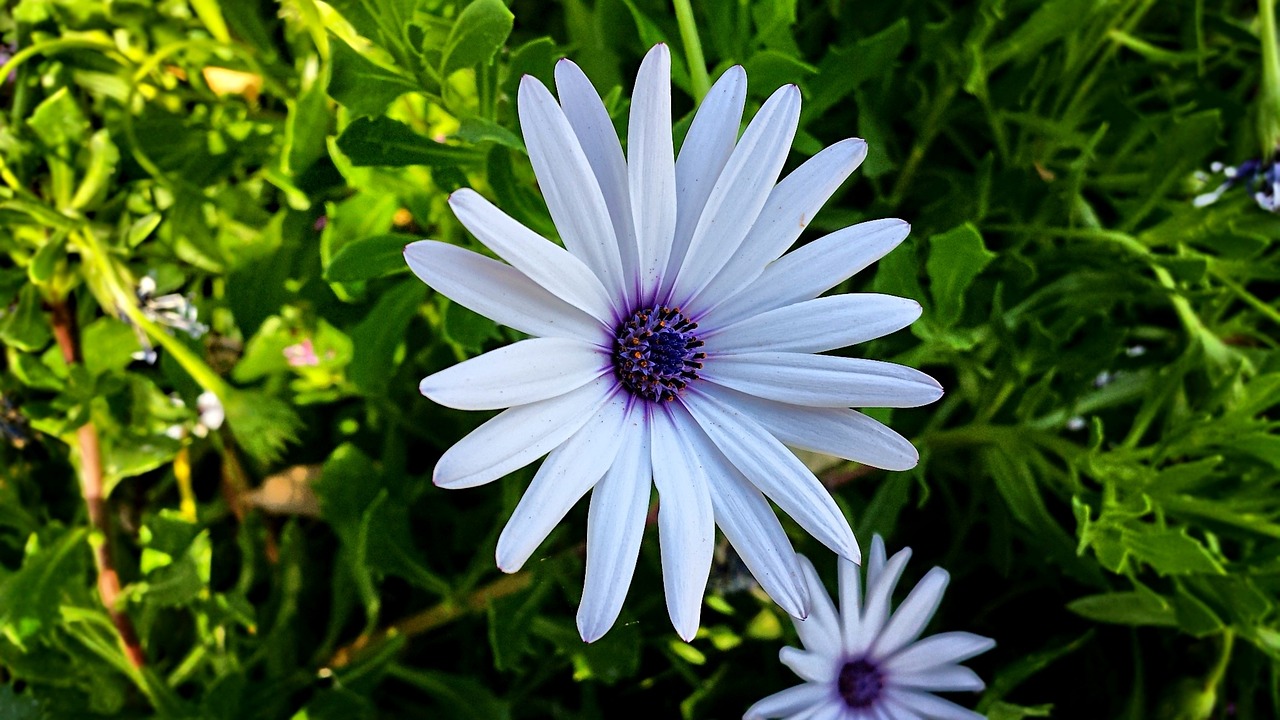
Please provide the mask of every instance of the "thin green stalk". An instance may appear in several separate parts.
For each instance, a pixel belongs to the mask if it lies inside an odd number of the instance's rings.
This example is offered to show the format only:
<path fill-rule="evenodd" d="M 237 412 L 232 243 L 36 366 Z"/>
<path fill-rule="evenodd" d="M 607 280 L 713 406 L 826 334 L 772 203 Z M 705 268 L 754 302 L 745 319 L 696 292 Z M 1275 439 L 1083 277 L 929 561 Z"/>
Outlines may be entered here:
<path fill-rule="evenodd" d="M 709 90 L 710 82 L 691 4 L 688 0 L 673 0 L 678 25 L 690 73 L 695 100 L 701 102 Z"/>
<path fill-rule="evenodd" d="M 1277 37 L 1275 11 L 1275 0 L 1259 0 L 1259 38 L 1261 46 L 1263 73 L 1263 81 L 1259 99 L 1258 120 L 1258 133 L 1263 157 L 1268 157 L 1275 151 L 1280 138 L 1280 49 L 1277 45 Z"/>

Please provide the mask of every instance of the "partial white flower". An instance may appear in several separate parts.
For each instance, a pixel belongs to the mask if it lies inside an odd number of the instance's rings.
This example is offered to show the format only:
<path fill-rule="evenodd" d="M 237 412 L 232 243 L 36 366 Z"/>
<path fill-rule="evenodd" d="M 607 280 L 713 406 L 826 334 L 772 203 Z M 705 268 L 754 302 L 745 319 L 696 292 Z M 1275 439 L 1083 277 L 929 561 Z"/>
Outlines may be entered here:
<path fill-rule="evenodd" d="M 950 575 L 936 566 L 925 575 L 894 613 L 890 609 L 892 596 L 911 552 L 907 547 L 887 560 L 883 540 L 875 536 L 866 569 L 866 593 L 862 590 L 860 569 L 848 560 L 839 560 L 839 612 L 810 562 L 801 557 L 813 604 L 809 618 L 793 620 L 804 649 L 782 648 L 779 659 L 806 682 L 760 700 L 745 713 L 745 720 L 780 718 L 835 720 L 978 720 L 984 716 L 935 695 L 939 691 L 981 691 L 985 683 L 970 669 L 958 664 L 995 646 L 994 640 L 965 632 L 947 632 L 919 639 L 942 599 Z"/>
<path fill-rule="evenodd" d="M 943 392 L 937 381 L 914 369 L 878 361 L 817 354 L 903 329 L 921 314 L 916 301 L 876 294 L 821 295 L 896 247 L 910 230 L 902 220 L 875 220 L 840 230 L 784 255 L 828 198 L 865 157 L 866 143 L 852 138 L 828 147 L 777 183 L 801 114 L 798 88 L 787 85 L 773 94 L 738 138 L 746 91 L 746 72 L 735 66 L 721 76 L 698 109 L 678 156 L 673 153 L 668 49 L 659 44 L 642 61 L 631 104 L 626 157 L 598 93 L 575 63 L 562 59 L 555 73 L 560 102 L 532 76 L 521 79 L 518 109 L 528 153 L 564 247 L 537 235 L 468 188 L 448 199 L 459 221 L 505 263 L 441 242 L 423 241 L 405 247 L 406 262 L 423 281 L 461 305 L 532 337 L 428 376 L 419 388 L 441 405 L 472 411 L 508 408 L 447 450 L 434 469 L 435 484 L 454 489 L 488 483 L 548 455 L 497 542 L 497 566 L 517 571 L 574 504 L 590 490 L 587 567 L 577 626 L 591 642 L 609 630 L 620 610 L 635 567 L 653 485 L 660 499 L 658 527 L 668 611 L 680 636 L 690 640 L 696 631 L 718 525 L 769 595 L 793 616 L 808 615 L 809 599 L 796 554 L 769 504 L 770 499 L 831 550 L 856 562 L 861 556 L 848 522 L 830 494 L 786 445 L 895 470 L 913 467 L 919 456 L 907 440 L 851 407 L 912 407 L 934 402 Z"/>
<path fill-rule="evenodd" d="M 157 284 L 153 275 L 149 274 L 140 279 L 135 292 L 139 308 L 146 317 L 154 322 L 185 332 L 194 339 L 200 338 L 208 331 L 208 327 L 198 321 L 197 310 L 188 297 L 175 293 L 156 296 Z M 158 356 L 153 345 L 142 328 L 130 322 L 126 313 L 118 312 L 119 317 L 132 326 L 142 348 L 132 354 L 133 359 L 142 361 L 148 364 L 155 364 Z"/>

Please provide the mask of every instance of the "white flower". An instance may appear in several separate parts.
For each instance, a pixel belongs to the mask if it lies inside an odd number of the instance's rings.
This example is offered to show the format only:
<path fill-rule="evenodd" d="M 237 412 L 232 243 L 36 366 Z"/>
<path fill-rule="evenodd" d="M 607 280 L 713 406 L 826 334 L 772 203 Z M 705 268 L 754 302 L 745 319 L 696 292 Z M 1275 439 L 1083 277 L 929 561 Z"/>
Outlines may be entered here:
<path fill-rule="evenodd" d="M 497 565 L 509 573 L 520 568 L 572 506 L 590 490 L 587 567 L 577 626 L 588 642 L 606 633 L 620 611 L 637 560 L 653 483 L 658 491 L 661 558 L 669 615 L 683 639 L 695 635 L 718 524 L 765 590 L 791 615 L 806 616 L 810 604 L 799 561 L 767 500 L 771 500 L 831 550 L 856 561 L 861 556 L 848 522 L 824 486 L 785 444 L 896 471 L 914 466 L 919 457 L 908 441 L 851 406 L 912 407 L 935 401 L 943 392 L 936 381 L 914 369 L 878 361 L 814 354 L 896 332 L 920 316 L 918 302 L 873 293 L 817 297 L 890 251 L 910 230 L 901 220 L 875 220 L 834 232 L 784 256 L 820 207 L 866 155 L 862 139 L 844 140 L 819 153 L 775 186 L 798 122 L 801 98 L 795 85 L 775 91 L 738 139 L 747 83 L 741 66 L 726 70 L 699 107 L 677 159 L 673 156 L 668 49 L 659 44 L 642 61 L 631 105 L 626 159 L 601 99 L 577 65 L 562 59 L 555 73 L 560 102 L 537 80 L 526 75 L 519 86 L 518 113 L 532 164 L 564 248 L 539 236 L 469 189 L 457 191 L 448 200 L 460 222 L 505 263 L 441 242 L 423 241 L 405 247 L 406 262 L 425 283 L 467 308 L 533 336 L 429 376 L 419 386 L 424 395 L 448 407 L 472 410 L 506 409 L 446 451 L 434 470 L 435 484 L 451 489 L 490 483 L 550 452 L 497 541 Z"/>
<path fill-rule="evenodd" d="M 891 597 L 911 553 L 908 547 L 886 561 L 883 539 L 874 537 L 867 567 L 866 594 L 862 591 L 859 567 L 846 560 L 839 560 L 840 609 L 838 613 L 812 565 L 802 557 L 813 604 L 808 619 L 793 621 L 805 650 L 787 647 L 780 651 L 780 660 L 807 682 L 762 699 L 745 712 L 745 720 L 772 718 L 812 718 L 816 720 L 974 720 L 984 717 L 931 693 L 941 691 L 981 691 L 985 684 L 971 669 L 957 664 L 994 647 L 994 640 L 965 632 L 947 632 L 917 640 L 940 603 L 950 575 L 936 566 L 925 575 L 893 614 L 890 610 Z"/>

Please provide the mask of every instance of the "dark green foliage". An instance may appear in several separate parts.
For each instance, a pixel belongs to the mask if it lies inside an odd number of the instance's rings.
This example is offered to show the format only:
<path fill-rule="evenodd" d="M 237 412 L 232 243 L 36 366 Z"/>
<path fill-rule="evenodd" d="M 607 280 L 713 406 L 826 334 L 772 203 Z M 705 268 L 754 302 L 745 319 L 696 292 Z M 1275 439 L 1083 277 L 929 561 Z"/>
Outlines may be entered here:
<path fill-rule="evenodd" d="M 631 75 L 651 43 L 671 45 L 677 144 L 688 127 L 700 81 L 670 4 L 656 0 L 329 0 L 192 0 L 188 3 L 19 0 L 0 19 L 0 40 L 20 53 L 0 76 L 0 718 L 617 718 L 638 707 L 652 717 L 738 717 L 753 700 L 798 682 L 775 658 L 796 637 L 782 612 L 745 578 L 730 550 L 718 557 L 698 639 L 686 646 L 669 629 L 652 529 L 620 621 L 602 641 L 584 646 L 572 622 L 582 583 L 585 512 L 575 510 L 519 575 L 500 575 L 493 545 L 532 471 L 468 492 L 444 492 L 429 482 L 436 458 L 485 417 L 443 409 L 416 393 L 420 377 L 516 338 L 516 334 L 432 293 L 405 271 L 402 246 L 425 236 L 478 249 L 447 210 L 448 192 L 473 186 L 534 230 L 555 237 L 520 138 L 513 98 L 525 73 L 550 83 L 556 59 L 571 56 L 595 82 L 620 130 L 625 130 Z M 791 166 L 843 137 L 867 138 L 870 157 L 801 239 L 877 216 L 908 219 L 913 237 L 846 288 L 912 296 L 926 308 L 920 322 L 853 352 L 917 366 L 940 378 L 948 394 L 931 408 L 876 412 L 922 450 L 919 468 L 895 474 L 815 461 L 866 545 L 874 531 L 916 551 L 909 581 L 938 563 L 953 576 L 934 628 L 991 635 L 999 646 L 972 662 L 989 689 L 967 703 L 992 717 L 1261 718 L 1280 714 L 1280 305 L 1280 218 L 1258 209 L 1242 188 L 1205 209 L 1191 206 L 1212 160 L 1235 164 L 1257 154 L 1261 65 L 1255 5 L 1191 0 L 985 0 L 969 3 L 710 0 L 691 4 L 710 77 L 739 62 L 749 70 L 748 116 L 779 84 L 798 83 L 805 101 Z M 107 538 L 124 587 L 118 604 L 138 630 L 148 665 L 131 667 L 96 588 L 93 551 Z M 137 291 L 145 276 L 191 302 L 209 333 L 195 338 L 142 312 Z M 100 436 L 110 538 L 91 525 L 79 487 L 83 427 Z M 834 584 L 831 554 L 786 521 L 795 543 Z M 52 331 L 60 308 L 84 360 L 68 365 Z M 213 431 L 200 419 L 202 392 L 220 397 L 226 424 Z M 158 364 L 137 362 L 141 336 L 158 349 Z"/>

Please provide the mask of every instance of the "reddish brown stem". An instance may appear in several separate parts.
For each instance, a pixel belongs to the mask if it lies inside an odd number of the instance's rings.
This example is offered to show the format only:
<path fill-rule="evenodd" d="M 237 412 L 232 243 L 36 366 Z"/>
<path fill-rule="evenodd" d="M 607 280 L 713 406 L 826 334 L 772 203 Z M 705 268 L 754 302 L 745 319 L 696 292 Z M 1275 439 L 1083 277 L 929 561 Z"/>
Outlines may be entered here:
<path fill-rule="evenodd" d="M 97 573 L 97 586 L 103 604 L 119 636 L 123 651 L 131 664 L 140 669 L 145 663 L 145 655 L 131 620 L 120 608 L 121 584 L 115 567 L 111 549 L 111 522 L 105 498 L 101 449 L 96 426 L 90 421 L 78 429 L 77 436 L 81 461 L 81 485 L 90 523 L 100 537 L 92 542 Z M 53 330 L 64 359 L 68 365 L 79 364 L 82 360 L 74 314 L 66 302 L 58 302 L 51 305 L 51 319 Z"/>

